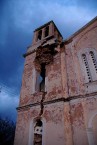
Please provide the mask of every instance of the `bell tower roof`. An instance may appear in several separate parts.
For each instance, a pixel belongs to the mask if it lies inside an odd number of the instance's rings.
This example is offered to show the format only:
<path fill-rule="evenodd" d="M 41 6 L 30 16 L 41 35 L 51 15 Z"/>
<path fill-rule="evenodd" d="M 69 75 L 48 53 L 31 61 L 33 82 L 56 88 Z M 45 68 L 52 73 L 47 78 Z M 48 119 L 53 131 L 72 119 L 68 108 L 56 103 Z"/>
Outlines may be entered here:
<path fill-rule="evenodd" d="M 37 44 L 38 43 L 45 40 L 46 41 L 53 39 L 53 38 L 56 39 L 56 40 L 61 42 L 63 39 L 62 35 L 53 21 L 49 21 L 49 22 L 45 24 L 34 30 L 34 33 L 33 44 Z"/>
<path fill-rule="evenodd" d="M 38 31 L 47 26 L 51 23 L 53 24 L 55 28 L 58 32 L 63 39 L 63 36 L 62 35 L 55 24 L 53 20 L 50 21 L 39 27 L 34 30 L 35 31 L 33 32 Z"/>

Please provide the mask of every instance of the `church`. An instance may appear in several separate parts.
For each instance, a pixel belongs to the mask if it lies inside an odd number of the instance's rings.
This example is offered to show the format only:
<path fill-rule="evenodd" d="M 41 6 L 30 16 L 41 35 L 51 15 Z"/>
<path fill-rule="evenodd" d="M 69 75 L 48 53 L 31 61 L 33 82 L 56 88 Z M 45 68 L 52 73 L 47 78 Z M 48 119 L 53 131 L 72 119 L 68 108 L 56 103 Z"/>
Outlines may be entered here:
<path fill-rule="evenodd" d="M 27 51 L 24 55 L 25 60 L 20 97 L 20 101 L 19 105 L 17 109 L 18 115 L 17 119 L 15 136 L 14 145 L 97 145 L 97 17 L 96 17 L 80 29 L 67 39 L 63 40 L 63 38 L 57 27 L 53 21 L 47 23 L 36 29 L 35 29 L 32 43 L 27 49 Z"/>

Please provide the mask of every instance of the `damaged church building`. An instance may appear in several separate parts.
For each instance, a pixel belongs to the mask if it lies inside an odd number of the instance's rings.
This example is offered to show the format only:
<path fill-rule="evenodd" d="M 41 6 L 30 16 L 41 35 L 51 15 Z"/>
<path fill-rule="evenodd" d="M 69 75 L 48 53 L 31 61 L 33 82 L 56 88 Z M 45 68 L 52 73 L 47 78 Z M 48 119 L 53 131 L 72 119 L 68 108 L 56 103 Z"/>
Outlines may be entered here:
<path fill-rule="evenodd" d="M 97 17 L 96 17 L 88 23 L 70 37 L 64 40 L 61 34 L 53 21 L 47 23 L 36 29 L 35 28 L 32 45 L 27 48 L 27 52 L 24 54 L 25 60 L 20 97 L 20 101 L 19 106 L 17 109 L 18 114 L 16 128 L 15 136 L 14 145 L 97 145 Z"/>

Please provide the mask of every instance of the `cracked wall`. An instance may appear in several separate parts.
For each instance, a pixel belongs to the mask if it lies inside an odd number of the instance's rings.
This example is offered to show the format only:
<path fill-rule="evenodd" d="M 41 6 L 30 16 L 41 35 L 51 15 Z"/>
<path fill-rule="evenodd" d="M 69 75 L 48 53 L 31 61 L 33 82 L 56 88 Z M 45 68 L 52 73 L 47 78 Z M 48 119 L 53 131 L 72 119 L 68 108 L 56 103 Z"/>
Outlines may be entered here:
<path fill-rule="evenodd" d="M 82 51 L 86 48 L 94 48 L 97 52 L 97 21 L 95 21 L 66 42 L 55 42 L 55 38 L 50 36 L 48 40 L 35 43 L 28 49 L 24 69 L 22 84 L 20 98 L 20 102 L 18 110 L 18 115 L 16 131 L 15 140 L 15 145 L 33 145 L 34 136 L 33 135 L 33 128 L 34 124 L 33 122 L 36 118 L 40 118 L 43 122 L 44 129 L 43 132 L 43 144 L 48 145 L 96 145 L 97 141 L 96 137 L 97 131 L 96 125 L 97 119 L 97 80 L 93 82 L 89 83 L 85 83 L 84 75 L 81 68 L 80 57 L 80 51 Z M 40 64 L 46 62 L 45 87 L 46 87 L 45 92 L 37 92 L 35 86 L 37 75 L 37 71 L 40 71 Z M 56 31 L 54 36 L 58 36 L 58 31 Z M 45 56 L 49 56 L 50 54 L 50 58 Z M 39 49 L 39 51 L 36 50 Z"/>

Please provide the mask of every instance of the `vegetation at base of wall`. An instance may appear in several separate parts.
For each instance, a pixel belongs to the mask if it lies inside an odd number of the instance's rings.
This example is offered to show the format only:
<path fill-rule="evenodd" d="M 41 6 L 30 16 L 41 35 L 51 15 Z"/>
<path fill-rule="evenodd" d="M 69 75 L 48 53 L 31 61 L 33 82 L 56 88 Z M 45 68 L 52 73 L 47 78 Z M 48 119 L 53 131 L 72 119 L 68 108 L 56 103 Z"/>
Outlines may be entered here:
<path fill-rule="evenodd" d="M 14 143 L 15 129 L 15 123 L 7 118 L 5 119 L 0 118 L 0 145 L 13 145 Z"/>

